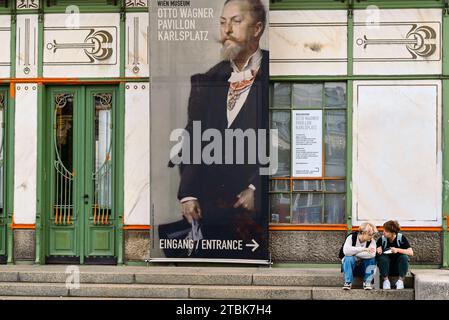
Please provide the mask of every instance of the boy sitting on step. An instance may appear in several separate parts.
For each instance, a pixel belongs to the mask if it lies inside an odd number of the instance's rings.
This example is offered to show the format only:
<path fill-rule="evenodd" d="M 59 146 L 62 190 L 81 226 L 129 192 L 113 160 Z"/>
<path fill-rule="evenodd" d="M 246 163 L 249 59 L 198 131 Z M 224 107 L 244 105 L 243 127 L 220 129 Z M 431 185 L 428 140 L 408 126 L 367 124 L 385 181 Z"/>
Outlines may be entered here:
<path fill-rule="evenodd" d="M 396 283 L 396 290 L 404 289 L 404 279 L 407 273 L 409 266 L 409 256 L 413 256 L 413 251 L 406 237 L 400 233 L 400 224 L 396 221 L 391 220 L 384 223 L 384 230 L 383 235 L 377 242 L 378 263 L 381 276 L 383 279 L 383 289 L 386 290 L 391 289 L 391 285 L 388 276 L 399 276 L 399 279 Z"/>
<path fill-rule="evenodd" d="M 350 290 L 352 285 L 354 273 L 363 277 L 363 288 L 366 290 L 372 290 L 372 281 L 376 266 L 376 242 L 372 239 L 377 232 L 375 225 L 366 221 L 360 225 L 358 232 L 354 232 L 348 235 L 340 253 L 340 257 L 342 260 L 342 270 L 344 273 L 344 281 L 343 290 Z"/>

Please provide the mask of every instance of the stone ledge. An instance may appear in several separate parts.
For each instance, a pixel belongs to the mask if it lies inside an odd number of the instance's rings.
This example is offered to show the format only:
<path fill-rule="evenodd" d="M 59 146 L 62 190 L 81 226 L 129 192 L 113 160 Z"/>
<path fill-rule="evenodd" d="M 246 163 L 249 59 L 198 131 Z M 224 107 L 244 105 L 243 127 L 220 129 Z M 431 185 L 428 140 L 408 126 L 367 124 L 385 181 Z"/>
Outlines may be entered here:
<path fill-rule="evenodd" d="M 3 271 L 1 272 L 0 273 L 0 282 L 15 282 L 19 280 L 19 272 L 9 271 Z"/>
<path fill-rule="evenodd" d="M 279 300 L 283 299 L 288 300 L 310 300 L 311 298 L 312 288 L 308 287 L 291 287 L 245 286 L 240 287 L 238 286 L 192 286 L 190 289 L 190 298 L 201 299 L 245 299 L 268 300 Z"/>
<path fill-rule="evenodd" d="M 169 298 L 184 299 L 189 297 L 189 287 L 187 286 L 154 285 L 127 285 L 123 284 L 119 285 L 105 284 L 82 284 L 79 289 L 70 289 L 69 295 L 72 297 L 113 297 L 136 298 Z"/>
<path fill-rule="evenodd" d="M 58 284 L 36 283 L 0 283 L 0 296 L 49 296 L 53 297 L 64 296 L 68 296 L 68 290 L 64 284 Z"/>
<path fill-rule="evenodd" d="M 413 273 L 415 276 L 415 300 L 449 300 L 449 270 L 428 270 L 424 269 L 422 270 L 414 270 Z"/>
<path fill-rule="evenodd" d="M 84 272 L 80 270 L 79 279 L 81 283 L 118 283 L 116 284 L 125 283 L 132 284 L 134 281 L 134 273 L 106 272 Z M 19 281 L 28 282 L 56 283 L 65 283 L 69 275 L 64 272 L 66 271 L 19 271 Z"/>
<path fill-rule="evenodd" d="M 344 290 L 340 287 L 341 288 L 335 288 L 313 288 L 312 292 L 312 296 L 313 300 L 414 300 L 414 289 L 392 290 L 366 290 L 360 289 Z"/>
<path fill-rule="evenodd" d="M 143 274 L 135 273 L 135 279 L 136 283 L 157 284 L 187 284 L 232 285 L 252 285 L 252 274 L 209 274 L 211 273 L 201 274 L 196 273 L 192 274 L 173 274 L 167 273 L 163 274 L 153 273 L 147 274 L 141 273 Z"/>

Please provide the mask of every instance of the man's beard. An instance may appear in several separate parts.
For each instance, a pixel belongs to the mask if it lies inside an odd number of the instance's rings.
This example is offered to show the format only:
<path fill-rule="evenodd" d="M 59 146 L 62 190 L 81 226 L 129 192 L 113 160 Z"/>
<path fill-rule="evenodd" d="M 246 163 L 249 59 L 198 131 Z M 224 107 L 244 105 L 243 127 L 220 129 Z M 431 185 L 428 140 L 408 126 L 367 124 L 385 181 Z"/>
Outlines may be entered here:
<path fill-rule="evenodd" d="M 222 60 L 235 60 L 236 57 L 244 50 L 243 46 L 239 44 L 234 40 L 232 40 L 226 39 L 222 41 L 221 56 Z M 226 45 L 227 40 L 231 41 L 231 43 Z"/>

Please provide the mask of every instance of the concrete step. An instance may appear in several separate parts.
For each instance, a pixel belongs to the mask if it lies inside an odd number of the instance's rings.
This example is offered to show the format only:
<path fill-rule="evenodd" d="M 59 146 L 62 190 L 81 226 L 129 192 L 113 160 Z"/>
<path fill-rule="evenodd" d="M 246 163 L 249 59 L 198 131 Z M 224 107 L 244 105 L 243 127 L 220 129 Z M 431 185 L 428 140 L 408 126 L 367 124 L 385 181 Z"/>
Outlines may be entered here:
<path fill-rule="evenodd" d="M 414 289 L 392 290 L 365 290 L 361 289 L 343 290 L 340 288 L 313 288 L 312 293 L 312 299 L 315 300 L 415 300 L 415 293 Z"/>
<path fill-rule="evenodd" d="M 79 270 L 79 283 L 102 284 L 133 284 L 174 285 L 195 285 L 266 286 L 292 286 L 315 287 L 341 287 L 344 277 L 338 268 L 313 269 L 242 268 L 166 267 L 122 267 L 100 266 L 54 266 L 13 266 L 0 266 L 0 282 L 45 283 L 56 283 L 65 284 L 69 276 L 75 276 L 73 267 Z M 406 288 L 414 288 L 414 277 L 408 276 L 405 282 Z M 360 278 L 355 278 L 354 288 L 362 288 L 362 282 Z M 396 281 L 392 278 L 392 284 Z"/>
<path fill-rule="evenodd" d="M 0 282 L 0 296 L 10 297 L 14 296 L 29 297 L 68 298 L 117 298 L 160 299 L 241 299 L 264 300 L 309 300 L 313 299 L 322 300 L 372 299 L 377 300 L 412 300 L 414 296 L 414 289 L 396 290 L 376 290 L 368 291 L 357 289 L 344 292 L 341 288 L 329 287 L 279 286 L 257 286 L 253 285 L 245 286 L 190 285 L 161 285 L 127 284 L 80 284 L 79 288 L 68 288 L 65 284 L 55 283 Z"/>

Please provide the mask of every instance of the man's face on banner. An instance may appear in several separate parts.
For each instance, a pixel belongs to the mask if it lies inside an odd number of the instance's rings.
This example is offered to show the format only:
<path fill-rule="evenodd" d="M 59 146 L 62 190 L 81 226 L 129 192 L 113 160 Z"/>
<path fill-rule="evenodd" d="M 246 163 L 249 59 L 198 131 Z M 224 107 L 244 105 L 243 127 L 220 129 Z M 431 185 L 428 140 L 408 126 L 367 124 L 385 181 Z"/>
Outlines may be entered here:
<path fill-rule="evenodd" d="M 256 33 L 255 23 L 249 9 L 249 5 L 246 1 L 238 0 L 232 0 L 224 6 L 222 14 L 220 18 L 220 39 L 223 46 L 222 51 L 222 55 L 223 59 L 227 60 L 231 59 L 234 60 L 243 52 L 247 51 L 251 43 L 255 41 L 258 41 L 255 35 Z"/>

